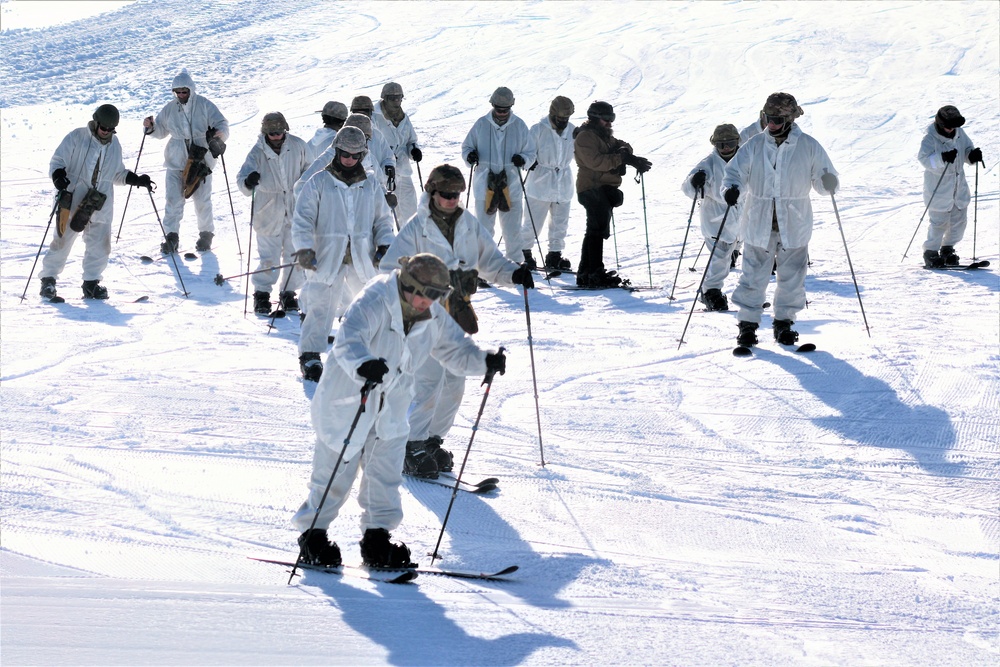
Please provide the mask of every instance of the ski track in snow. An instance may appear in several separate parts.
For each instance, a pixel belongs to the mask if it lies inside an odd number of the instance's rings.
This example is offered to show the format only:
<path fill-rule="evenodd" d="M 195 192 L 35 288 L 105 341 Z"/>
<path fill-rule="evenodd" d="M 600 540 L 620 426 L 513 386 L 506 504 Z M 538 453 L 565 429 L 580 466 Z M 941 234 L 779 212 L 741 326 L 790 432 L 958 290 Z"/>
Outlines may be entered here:
<path fill-rule="evenodd" d="M 949 4 L 947 22 L 940 3 L 374 3 L 141 2 L 55 27 L 0 31 L 2 327 L 2 641 L 6 661 L 55 663 L 632 664 L 991 664 L 997 657 L 1000 451 L 998 212 L 1000 9 L 992 2 Z M 118 134 L 129 169 L 138 158 L 142 118 L 161 109 L 182 66 L 231 121 L 227 172 L 233 180 L 267 110 L 281 109 L 297 135 L 310 138 L 325 100 L 378 95 L 384 81 L 400 81 L 424 152 L 423 175 L 440 162 L 458 163 L 461 141 L 498 84 L 515 90 L 515 111 L 530 127 L 559 93 L 576 101 L 576 125 L 593 98 L 615 103 L 615 132 L 654 162 L 641 190 L 629 174 L 604 259 L 646 291 L 571 292 L 539 281 L 529 294 L 542 443 L 539 437 L 522 293 L 506 287 L 477 294 L 482 345 L 508 347 L 508 372 L 494 381 L 463 478 L 500 477 L 499 489 L 485 496 L 457 493 L 437 565 L 480 570 L 520 565 L 507 583 L 424 577 L 405 587 L 309 572 L 288 588 L 286 571 L 245 557 L 293 557 L 295 536 L 288 523 L 304 495 L 314 445 L 308 405 L 315 387 L 297 378 L 298 318 L 243 316 L 245 279 L 212 282 L 245 271 L 249 199 L 218 177 L 213 195 L 216 237 L 214 250 L 176 264 L 189 295 L 184 297 L 172 261 L 158 256 L 158 218 L 145 192 L 116 189 L 113 230 L 125 219 L 104 278 L 113 296 L 104 304 L 79 298 L 80 242 L 58 284 L 66 304 L 39 304 L 37 272 L 20 301 L 52 202 L 47 161 L 64 134 L 109 100 L 123 112 Z M 750 124 L 767 93 L 793 91 L 806 112 L 799 124 L 822 142 L 841 174 L 838 226 L 829 197 L 815 194 L 808 304 L 795 328 L 819 350 L 798 355 L 773 342 L 766 311 L 754 358 L 734 359 L 735 315 L 694 311 L 680 350 L 678 344 L 705 261 L 696 216 L 680 261 L 690 204 L 678 190 L 684 176 L 710 149 L 708 137 L 716 123 Z M 961 108 L 988 164 L 979 168 L 977 255 L 994 263 L 988 270 L 940 274 L 919 268 L 925 220 L 905 260 L 902 252 L 923 210 L 922 173 L 913 156 L 934 109 L 951 101 Z M 395 532 L 426 565 L 451 500 L 449 490 L 405 478 L 403 524 Z M 460 462 L 469 443 L 483 388 L 472 378 L 448 444 Z M 350 560 L 357 560 L 359 507 L 350 500 L 330 530 Z M 145 141 L 138 171 L 163 184 L 162 141 Z M 583 209 L 573 203 L 566 253 L 573 262 L 583 236 Z M 190 251 L 197 235 L 190 206 L 181 226 L 181 253 Z M 850 252 L 871 334 L 866 332 L 845 251 Z M 972 255 L 972 213 L 962 255 Z"/>

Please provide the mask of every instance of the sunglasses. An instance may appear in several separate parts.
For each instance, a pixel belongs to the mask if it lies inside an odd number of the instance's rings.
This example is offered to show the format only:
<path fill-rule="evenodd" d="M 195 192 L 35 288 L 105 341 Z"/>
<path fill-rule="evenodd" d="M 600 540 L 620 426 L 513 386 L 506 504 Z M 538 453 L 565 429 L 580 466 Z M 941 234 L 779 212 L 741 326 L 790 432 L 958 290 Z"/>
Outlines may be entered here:
<path fill-rule="evenodd" d="M 360 160 L 364 157 L 365 153 L 361 152 L 357 153 L 349 153 L 341 151 L 340 155 L 345 158 L 349 158 L 355 160 Z"/>
<path fill-rule="evenodd" d="M 776 115 L 766 114 L 765 119 L 768 124 L 779 125 L 784 125 L 786 122 L 786 118 L 782 116 Z"/>
<path fill-rule="evenodd" d="M 451 286 L 441 288 L 430 286 L 423 286 L 419 288 L 411 285 L 404 284 L 402 288 L 404 292 L 408 292 L 426 298 L 436 301 L 450 294 L 452 290 Z"/>
<path fill-rule="evenodd" d="M 272 137 L 279 137 L 284 136 L 285 132 L 284 130 L 279 130 L 281 131 L 273 132 L 269 131 L 267 132 L 267 136 Z"/>
<path fill-rule="evenodd" d="M 101 131 L 114 134 L 116 132 L 115 128 L 109 128 L 99 124 L 98 123 L 97 128 L 100 132 Z"/>
<path fill-rule="evenodd" d="M 454 200 L 460 197 L 460 192 L 450 192 L 436 191 L 437 195 L 443 199 L 448 200 Z"/>
<path fill-rule="evenodd" d="M 494 105 L 493 108 L 496 113 L 501 114 L 505 114 L 510 112 L 511 108 L 510 106 L 498 106 Z"/>
<path fill-rule="evenodd" d="M 174 89 L 173 92 L 178 95 L 188 95 L 190 94 L 190 90 L 185 88 L 186 89 Z"/>

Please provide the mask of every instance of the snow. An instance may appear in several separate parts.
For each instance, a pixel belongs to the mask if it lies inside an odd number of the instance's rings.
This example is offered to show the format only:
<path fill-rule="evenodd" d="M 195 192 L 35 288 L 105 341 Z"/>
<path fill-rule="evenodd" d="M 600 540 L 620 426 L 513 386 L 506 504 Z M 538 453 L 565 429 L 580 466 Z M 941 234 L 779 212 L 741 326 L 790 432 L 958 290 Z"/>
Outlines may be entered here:
<path fill-rule="evenodd" d="M 19 1 L 3 3 L 0 45 L 2 393 L 0 639 L 4 664 L 371 664 L 984 665 L 997 663 L 1000 580 L 1000 281 L 998 275 L 1000 157 L 1000 4 L 995 2 L 503 3 L 134 2 L 74 4 L 74 12 Z M 141 264 L 160 242 L 157 216 L 145 191 L 118 190 L 114 218 L 123 228 L 104 279 L 113 297 L 105 304 L 79 299 L 81 242 L 60 279 L 61 307 L 39 303 L 37 269 L 21 301 L 53 201 L 47 163 L 60 139 L 106 101 L 119 105 L 126 165 L 136 165 L 143 119 L 167 102 L 171 77 L 183 66 L 232 123 L 227 172 L 234 177 L 267 111 L 282 109 L 297 135 L 310 138 L 325 100 L 379 95 L 383 82 L 400 81 L 426 157 L 421 170 L 459 159 L 460 142 L 499 84 L 514 89 L 516 114 L 533 124 L 557 93 L 575 100 L 577 124 L 594 98 L 616 104 L 616 133 L 654 163 L 642 188 L 628 176 L 605 257 L 636 283 L 664 287 L 644 292 L 572 292 L 540 284 L 528 296 L 542 440 L 539 436 L 523 294 L 507 287 L 477 294 L 482 344 L 509 349 L 508 372 L 494 383 L 469 455 L 467 478 L 501 477 L 500 492 L 456 497 L 437 565 L 487 570 L 517 563 L 521 569 L 506 584 L 423 576 L 407 587 L 311 573 L 287 586 L 288 572 L 246 557 L 293 558 L 295 534 L 288 521 L 304 497 L 313 441 L 308 411 L 312 388 L 297 376 L 297 318 L 266 322 L 244 312 L 243 281 L 212 282 L 245 271 L 249 200 L 216 178 L 216 251 L 180 264 L 186 299 L 167 260 Z M 794 93 L 806 112 L 799 124 L 823 144 L 842 176 L 836 202 L 871 332 L 866 331 L 832 202 L 816 194 L 808 306 L 796 328 L 820 350 L 800 356 L 768 340 L 768 314 L 756 357 L 734 359 L 735 315 L 695 312 L 679 346 L 704 261 L 695 233 L 679 259 L 690 206 L 678 188 L 687 171 L 711 149 L 707 139 L 717 123 L 747 124 L 776 89 Z M 992 260 L 990 270 L 939 274 L 918 267 L 925 220 L 906 259 L 902 255 L 923 211 L 917 145 L 935 109 L 956 103 L 987 163 L 978 170 L 978 209 L 958 253 Z M 426 564 L 451 496 L 445 488 L 404 481 L 405 522 L 395 531 Z M 483 394 L 473 379 L 447 445 L 462 459 Z M 330 532 L 355 560 L 358 510 L 351 501 Z M 162 183 L 162 141 L 145 141 L 138 169 Z M 585 217 L 574 202 L 567 255 L 576 263 Z M 190 206 L 181 228 L 182 251 L 197 237 Z"/>

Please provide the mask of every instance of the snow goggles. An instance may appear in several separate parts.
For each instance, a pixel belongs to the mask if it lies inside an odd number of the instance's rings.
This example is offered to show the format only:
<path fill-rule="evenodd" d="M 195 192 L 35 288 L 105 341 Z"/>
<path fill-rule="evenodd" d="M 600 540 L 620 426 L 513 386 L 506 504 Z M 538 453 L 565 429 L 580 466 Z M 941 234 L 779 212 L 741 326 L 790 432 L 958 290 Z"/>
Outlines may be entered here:
<path fill-rule="evenodd" d="M 113 134 L 116 133 L 116 129 L 112 128 L 106 127 L 100 124 L 97 124 L 97 128 L 98 130 Z"/>
<path fill-rule="evenodd" d="M 452 290 L 452 286 L 442 288 L 431 286 L 415 285 L 404 281 L 402 288 L 404 292 L 408 292 L 436 301 L 449 295 Z"/>
<path fill-rule="evenodd" d="M 494 105 L 493 108 L 496 113 L 501 114 L 505 114 L 511 112 L 511 106 L 500 106 Z"/>
<path fill-rule="evenodd" d="M 768 124 L 780 125 L 784 125 L 787 121 L 785 117 L 778 115 L 766 114 L 765 119 Z"/>
<path fill-rule="evenodd" d="M 451 200 L 457 199 L 461 196 L 459 192 L 449 192 L 437 191 L 437 193 L 442 199 Z"/>
<path fill-rule="evenodd" d="M 739 146 L 739 140 L 725 140 L 715 142 L 715 146 L 720 150 L 731 151 L 735 151 Z"/>

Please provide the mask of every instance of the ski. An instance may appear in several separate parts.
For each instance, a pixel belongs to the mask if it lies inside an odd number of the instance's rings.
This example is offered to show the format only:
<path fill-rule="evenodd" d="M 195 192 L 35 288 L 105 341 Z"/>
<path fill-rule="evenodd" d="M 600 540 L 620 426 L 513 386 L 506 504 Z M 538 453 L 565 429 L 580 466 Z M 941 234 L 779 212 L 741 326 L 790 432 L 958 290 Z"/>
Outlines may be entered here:
<path fill-rule="evenodd" d="M 739 345 L 732 349 L 733 356 L 742 357 L 753 356 L 753 351 L 752 347 Z M 811 343 L 806 343 L 796 346 L 793 351 L 797 353 L 807 353 L 815 351 L 817 348 L 815 344 Z M 784 346 L 788 348 L 792 346 Z"/>
<path fill-rule="evenodd" d="M 418 577 L 416 569 L 398 569 L 369 568 L 364 566 L 344 564 L 340 566 L 330 567 L 300 563 L 296 566 L 295 562 L 248 557 L 252 560 L 265 563 L 280 565 L 301 570 L 312 571 L 328 574 L 334 574 L 354 576 L 369 580 L 397 584 L 407 583 Z"/>
<path fill-rule="evenodd" d="M 648 291 L 658 291 L 664 288 L 660 286 L 650 286 L 622 285 L 599 287 L 590 287 L 574 285 L 554 285 L 552 286 L 562 290 L 585 291 L 597 291 L 620 290 L 629 292 Z"/>
<path fill-rule="evenodd" d="M 465 482 L 461 482 L 457 490 L 478 495 L 489 493 L 499 488 L 496 483 L 479 483 L 482 485 L 472 485 Z M 440 486 L 451 489 L 455 488 L 454 480 L 450 482 L 444 481 L 440 479 L 432 479 L 404 473 L 405 476 L 426 483 Z"/>
<path fill-rule="evenodd" d="M 488 477 L 477 483 L 472 483 L 462 479 L 461 484 L 467 485 L 475 487 L 480 487 L 489 485 L 493 485 L 495 486 L 499 484 L 500 479 L 495 477 Z M 439 472 L 439 476 L 454 480 L 458 478 L 451 472 Z"/>
<path fill-rule="evenodd" d="M 515 572 L 519 569 L 519 565 L 512 565 L 502 569 L 492 572 L 447 569 L 432 567 L 418 567 L 411 570 L 418 573 L 458 578 L 469 579 L 498 580 L 504 579 L 506 576 Z"/>
<path fill-rule="evenodd" d="M 952 271 L 975 270 L 985 268 L 990 266 L 990 261 L 986 260 L 981 260 L 965 265 L 952 266 L 930 267 L 925 266 L 924 268 L 934 271 Z"/>
<path fill-rule="evenodd" d="M 81 300 L 87 302 L 91 301 L 100 302 L 107 302 L 112 304 L 117 303 L 141 303 L 149 301 L 149 295 L 142 295 L 130 301 L 118 302 L 117 299 L 93 299 L 81 297 Z M 66 302 L 65 298 L 57 295 L 49 299 L 43 299 L 43 301 L 54 304 L 61 304 Z"/>

